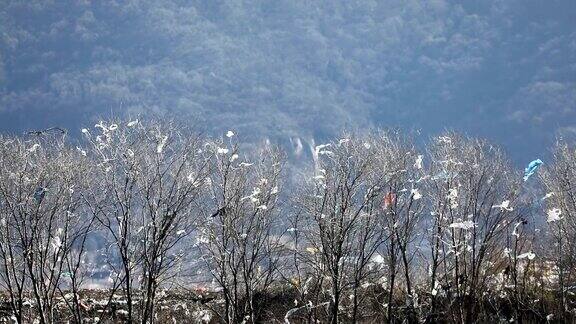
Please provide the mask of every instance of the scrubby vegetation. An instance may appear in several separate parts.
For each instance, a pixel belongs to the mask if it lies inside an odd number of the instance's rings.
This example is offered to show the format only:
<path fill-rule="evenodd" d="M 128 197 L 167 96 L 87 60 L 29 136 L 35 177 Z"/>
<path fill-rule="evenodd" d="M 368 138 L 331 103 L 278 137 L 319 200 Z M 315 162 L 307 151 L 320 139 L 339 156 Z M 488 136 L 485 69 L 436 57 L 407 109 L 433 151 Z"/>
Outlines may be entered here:
<path fill-rule="evenodd" d="M 482 140 L 451 133 L 431 139 L 425 148 L 417 146 L 409 135 L 391 131 L 380 131 L 367 134 L 342 134 L 341 138 L 312 148 L 308 165 L 288 162 L 282 150 L 267 144 L 246 149 L 231 130 L 221 138 L 207 138 L 175 124 L 132 121 L 99 122 L 94 128 L 82 129 L 83 139 L 71 139 L 57 129 L 19 137 L 0 136 L 0 282 L 3 290 L 2 319 L 18 323 L 93 323 L 97 322 L 180 323 L 245 323 L 268 322 L 302 323 L 499 322 L 569 322 L 576 319 L 576 151 L 573 143 L 558 142 L 551 159 L 524 182 L 523 172 L 512 165 L 502 150 Z"/>

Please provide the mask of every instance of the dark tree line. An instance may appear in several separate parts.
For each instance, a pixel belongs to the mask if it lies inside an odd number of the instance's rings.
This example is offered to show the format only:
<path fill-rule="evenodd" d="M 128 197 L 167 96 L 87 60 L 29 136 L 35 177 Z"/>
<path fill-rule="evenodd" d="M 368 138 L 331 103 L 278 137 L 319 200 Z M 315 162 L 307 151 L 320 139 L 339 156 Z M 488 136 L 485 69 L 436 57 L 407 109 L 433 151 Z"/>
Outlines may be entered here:
<path fill-rule="evenodd" d="M 284 152 L 267 144 L 246 149 L 231 130 L 220 139 L 204 137 L 173 123 L 105 121 L 82 131 L 82 140 L 68 139 L 66 133 L 31 133 L 22 137 L 0 136 L 0 283 L 14 323 L 84 322 L 88 317 L 82 294 L 105 274 L 97 284 L 106 290 L 106 302 L 99 322 L 115 321 L 114 303 L 120 295 L 126 302 L 123 319 L 128 322 L 155 323 L 163 293 L 172 289 L 203 289 L 221 296 L 222 302 L 205 305 L 213 321 L 228 323 L 257 323 L 273 318 L 286 322 L 348 322 L 442 322 L 467 323 L 493 320 L 524 321 L 574 321 L 576 302 L 576 151 L 573 143 L 558 142 L 552 156 L 535 176 L 524 183 L 521 170 L 514 167 L 501 149 L 481 140 L 449 132 L 430 140 L 426 148 L 417 147 L 411 137 L 394 131 L 380 131 L 364 135 L 350 134 L 313 148 L 309 165 L 289 174 Z M 68 312 L 55 312 L 57 303 L 63 303 Z"/>

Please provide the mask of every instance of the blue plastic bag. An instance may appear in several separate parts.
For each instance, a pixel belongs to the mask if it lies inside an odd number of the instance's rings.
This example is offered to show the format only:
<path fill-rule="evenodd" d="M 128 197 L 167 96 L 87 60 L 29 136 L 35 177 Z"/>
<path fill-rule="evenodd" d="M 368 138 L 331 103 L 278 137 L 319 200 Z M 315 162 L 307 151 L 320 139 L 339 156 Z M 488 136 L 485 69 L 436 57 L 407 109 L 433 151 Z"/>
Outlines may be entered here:
<path fill-rule="evenodd" d="M 528 167 L 525 168 L 524 177 L 524 181 L 526 181 L 528 180 L 530 176 L 532 176 L 543 163 L 544 162 L 539 159 L 535 159 L 537 160 L 531 161 L 528 166 Z"/>

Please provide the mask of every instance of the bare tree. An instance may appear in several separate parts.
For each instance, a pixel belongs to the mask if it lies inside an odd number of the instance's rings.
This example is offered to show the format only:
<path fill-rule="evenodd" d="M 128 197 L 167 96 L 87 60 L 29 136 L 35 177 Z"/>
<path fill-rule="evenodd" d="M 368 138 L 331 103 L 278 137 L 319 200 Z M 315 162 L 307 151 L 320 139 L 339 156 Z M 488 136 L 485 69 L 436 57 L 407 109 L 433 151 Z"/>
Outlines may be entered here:
<path fill-rule="evenodd" d="M 118 255 L 109 260 L 112 282 L 112 293 L 120 286 L 127 299 L 127 320 L 131 322 L 137 320 L 143 323 L 154 322 L 157 292 L 163 281 L 171 276 L 171 271 L 184 255 L 185 250 L 178 247 L 179 243 L 189 234 L 193 232 L 197 211 L 197 203 L 208 168 L 208 162 L 203 157 L 198 137 L 172 123 L 154 123 L 146 124 L 133 121 L 127 123 L 101 122 L 95 126 L 95 130 L 84 129 L 89 153 L 94 162 L 93 175 L 100 183 L 89 195 L 88 201 L 92 212 L 109 235 L 111 247 Z M 141 291 L 139 309 L 135 311 L 134 306 L 138 291 Z"/>
<path fill-rule="evenodd" d="M 439 282 L 447 294 L 449 299 L 456 303 L 455 314 L 453 320 L 460 322 L 471 322 L 477 314 L 482 296 L 478 294 L 486 287 L 486 279 L 497 270 L 493 266 L 502 255 L 502 247 L 509 226 L 518 220 L 517 215 L 513 212 L 521 178 L 518 172 L 514 172 L 500 150 L 482 141 L 468 138 L 453 133 L 449 133 L 434 139 L 429 156 L 432 164 L 428 191 L 433 216 L 431 277 L 432 305 L 434 305 Z"/>
<path fill-rule="evenodd" d="M 525 218 L 525 206 L 529 205 L 529 201 L 525 205 L 519 199 L 516 204 L 514 212 L 518 214 L 517 219 L 513 225 L 509 227 L 509 235 L 507 235 L 506 246 L 503 252 L 502 263 L 495 262 L 492 266 L 496 269 L 503 269 L 504 277 L 502 281 L 505 293 L 511 290 L 511 294 L 510 303 L 514 310 L 513 318 L 520 323 L 522 323 L 525 310 L 530 308 L 530 303 L 526 295 L 527 289 L 533 286 L 528 279 L 535 276 L 534 269 L 536 262 L 535 243 L 537 240 L 536 233 L 533 227 L 535 222 L 529 223 L 528 218 Z M 532 313 L 537 313 L 535 309 L 531 308 Z"/>
<path fill-rule="evenodd" d="M 290 210 L 288 210 L 289 215 L 288 222 L 289 226 L 286 230 L 288 240 L 285 245 L 289 251 L 289 259 L 285 267 L 280 269 L 280 274 L 285 282 L 289 284 L 296 293 L 294 304 L 295 307 L 288 310 L 285 316 L 285 322 L 290 323 L 291 318 L 296 316 L 300 310 L 305 310 L 306 314 L 305 318 L 307 323 L 315 322 L 314 317 L 315 310 L 324 308 L 329 306 L 330 302 L 322 301 L 322 287 L 324 280 L 323 275 L 324 271 L 322 267 L 318 268 L 319 263 L 315 259 L 317 256 L 317 249 L 308 245 L 305 231 L 307 220 L 304 215 L 302 206 L 299 205 L 297 194 L 293 194 L 295 202 Z"/>
<path fill-rule="evenodd" d="M 425 206 L 422 191 L 427 178 L 424 174 L 423 157 L 418 151 L 407 136 L 403 136 L 395 132 L 379 133 L 374 140 L 374 148 L 377 152 L 378 156 L 375 162 L 378 176 L 382 185 L 383 193 L 379 202 L 381 213 L 381 230 L 388 239 L 381 247 L 387 266 L 386 281 L 388 288 L 387 317 L 389 322 L 394 321 L 394 292 L 398 284 L 397 276 L 398 272 L 402 271 L 403 286 L 406 297 L 406 312 L 401 316 L 411 323 L 417 322 L 415 305 L 417 301 L 414 278 L 414 260 L 420 250 L 419 226 L 421 217 Z"/>
<path fill-rule="evenodd" d="M 558 290 L 560 297 L 560 307 L 565 320 L 568 321 L 568 304 L 567 297 L 569 291 L 576 290 L 576 151 L 574 146 L 560 141 L 555 146 L 552 163 L 546 166 L 541 174 L 541 178 L 547 193 L 545 197 L 547 206 L 546 213 L 548 225 L 555 247 L 551 256 L 555 263 L 558 270 L 559 285 Z"/>
<path fill-rule="evenodd" d="M 310 254 L 305 260 L 310 263 L 310 268 L 314 271 L 309 275 L 317 277 L 320 288 L 324 285 L 324 278 L 328 279 L 331 323 L 340 323 L 340 311 L 345 306 L 343 297 L 347 291 L 352 294 L 351 320 L 357 322 L 359 305 L 362 300 L 360 289 L 374 267 L 374 259 L 377 249 L 385 239 L 379 225 L 379 218 L 381 211 L 383 180 L 377 168 L 381 165 L 377 164 L 378 154 L 369 138 L 363 138 L 346 135 L 341 140 L 314 147 L 316 165 L 312 175 L 307 178 L 305 184 L 298 193 L 295 202 L 301 209 L 304 219 L 301 228 L 307 246 L 304 252 Z"/>
<path fill-rule="evenodd" d="M 41 323 L 53 323 L 58 320 L 54 311 L 56 303 L 55 298 L 61 290 L 64 275 L 68 275 L 68 261 L 73 253 L 81 257 L 84 253 L 84 238 L 92 223 L 90 219 L 83 216 L 81 193 L 85 186 L 85 169 L 82 156 L 67 147 L 63 137 L 35 137 L 29 140 L 0 137 L 0 221 L 2 225 L 0 229 L 0 281 L 8 293 L 13 314 L 18 323 L 30 322 L 35 319 L 26 316 L 23 305 L 27 297 L 31 296 L 37 311 L 33 316 Z M 74 297 L 73 308 L 78 308 L 78 298 Z M 75 318 L 80 316 L 76 311 Z"/>
<path fill-rule="evenodd" d="M 432 140 L 425 155 L 420 154 L 412 138 L 393 131 L 374 132 L 364 136 L 345 134 L 338 140 L 312 147 L 313 164 L 301 171 L 302 177 L 286 178 L 284 153 L 268 144 L 245 149 L 230 130 L 222 139 L 205 139 L 174 123 L 159 122 L 141 123 L 136 120 L 127 122 L 107 121 L 82 130 L 83 140 L 72 145 L 60 128 L 30 132 L 23 137 L 0 136 L 0 285 L 15 323 L 85 322 L 89 309 L 83 302 L 87 282 L 106 272 L 109 276 L 106 307 L 100 321 L 157 322 L 163 291 L 186 282 L 185 273 L 193 273 L 221 295 L 206 305 L 226 323 L 258 323 L 278 314 L 266 313 L 275 298 L 295 299 L 293 308 L 287 305 L 283 321 L 382 322 L 432 323 L 445 320 L 462 323 L 506 318 L 517 322 L 555 319 L 571 322 L 576 286 L 576 152 L 573 145 L 558 141 L 553 158 L 538 173 L 546 195 L 534 198 L 538 181 L 523 182 L 520 172 L 512 167 L 501 150 L 484 141 L 449 132 Z M 287 181 L 294 183 L 292 190 L 284 190 Z"/>
<path fill-rule="evenodd" d="M 243 155 L 233 138 L 234 134 L 229 131 L 227 141 L 214 141 L 205 145 L 205 153 L 211 160 L 211 172 L 206 185 L 209 189 L 210 194 L 207 198 L 204 210 L 204 221 L 201 227 L 199 241 L 203 259 L 206 263 L 217 286 L 222 292 L 225 303 L 223 311 L 218 313 L 225 323 L 257 322 L 260 314 L 258 310 L 263 305 L 256 305 L 257 297 L 263 297 L 275 277 L 281 248 L 280 233 L 276 223 L 278 214 L 277 205 L 281 184 L 281 175 L 283 156 L 279 151 L 267 146 L 262 147 L 257 153 Z"/>

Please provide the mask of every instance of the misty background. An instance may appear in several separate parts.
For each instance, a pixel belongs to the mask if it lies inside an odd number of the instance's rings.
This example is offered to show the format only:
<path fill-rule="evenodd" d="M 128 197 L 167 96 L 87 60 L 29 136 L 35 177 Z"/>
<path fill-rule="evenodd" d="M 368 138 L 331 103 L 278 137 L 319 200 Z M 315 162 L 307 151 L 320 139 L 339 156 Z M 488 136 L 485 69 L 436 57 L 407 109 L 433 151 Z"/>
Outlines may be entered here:
<path fill-rule="evenodd" d="M 423 138 L 451 129 L 486 138 L 504 146 L 515 162 L 523 163 L 545 155 L 556 138 L 576 135 L 576 0 L 491 0 L 481 1 L 349 0 L 313 1 L 309 0 L 99 1 L 20 1 L 0 0 L 0 132 L 13 133 L 53 126 L 67 127 L 73 136 L 79 136 L 81 127 L 92 125 L 100 118 L 158 116 L 187 121 L 206 132 L 217 135 L 231 129 L 248 141 L 270 140 L 296 149 L 335 136 L 344 129 L 366 129 L 374 127 L 393 127 L 419 132 Z"/>

